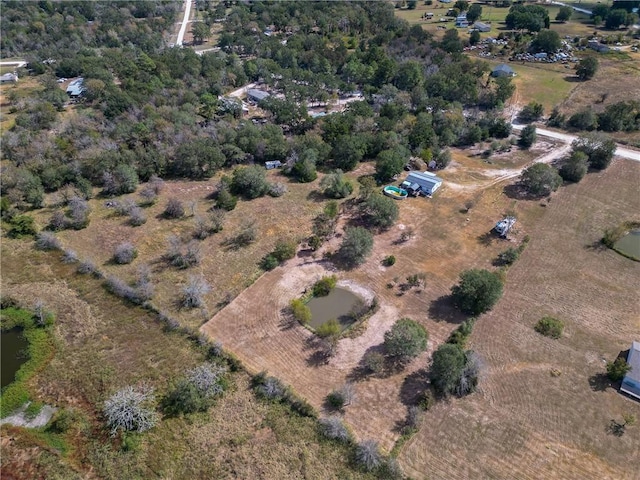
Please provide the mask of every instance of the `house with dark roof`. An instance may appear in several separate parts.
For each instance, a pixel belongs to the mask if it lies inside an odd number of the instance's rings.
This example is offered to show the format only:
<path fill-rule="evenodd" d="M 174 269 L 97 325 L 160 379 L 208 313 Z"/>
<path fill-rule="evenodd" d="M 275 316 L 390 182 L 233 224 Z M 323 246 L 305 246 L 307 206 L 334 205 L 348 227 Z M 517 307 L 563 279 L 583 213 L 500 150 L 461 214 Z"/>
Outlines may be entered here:
<path fill-rule="evenodd" d="M 640 342 L 634 341 L 629 351 L 626 362 L 631 368 L 629 372 L 623 378 L 620 390 L 636 398 L 640 399 Z"/>
<path fill-rule="evenodd" d="M 507 65 L 503 63 L 504 64 L 500 64 L 493 69 L 491 73 L 492 78 L 493 77 L 512 77 L 516 75 L 513 69 Z"/>
<path fill-rule="evenodd" d="M 473 25 L 474 29 L 480 32 L 488 32 L 491 30 L 491 26 L 485 23 L 476 21 Z"/>

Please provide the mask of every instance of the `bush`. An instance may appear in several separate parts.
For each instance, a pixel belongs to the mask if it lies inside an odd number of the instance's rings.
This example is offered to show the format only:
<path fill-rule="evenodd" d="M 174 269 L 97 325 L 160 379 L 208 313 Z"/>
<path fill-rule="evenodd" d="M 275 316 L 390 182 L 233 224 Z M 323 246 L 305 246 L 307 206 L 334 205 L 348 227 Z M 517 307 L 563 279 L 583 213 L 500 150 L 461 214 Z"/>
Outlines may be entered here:
<path fill-rule="evenodd" d="M 280 263 L 276 257 L 272 254 L 269 254 L 264 257 L 263 258 L 260 263 L 260 267 L 266 271 L 268 271 L 272 270 L 277 267 Z"/>
<path fill-rule="evenodd" d="M 113 261 L 118 264 L 128 264 L 132 262 L 137 256 L 137 251 L 133 245 L 129 242 L 125 242 L 118 245 L 115 250 L 113 257 Z"/>
<path fill-rule="evenodd" d="M 202 276 L 190 276 L 187 285 L 182 290 L 180 302 L 181 306 L 185 308 L 197 308 L 203 306 L 204 301 L 203 296 L 210 292 L 211 288 Z"/>
<path fill-rule="evenodd" d="M 316 329 L 316 333 L 319 337 L 324 338 L 331 338 L 331 337 L 335 338 L 339 336 L 341 332 L 341 326 L 337 319 L 331 319 L 321 325 Z"/>
<path fill-rule="evenodd" d="M 8 232 L 8 236 L 12 238 L 22 238 L 26 236 L 35 235 L 37 230 L 36 231 L 35 223 L 33 218 L 27 215 L 19 215 L 12 218 L 10 222 L 11 226 Z"/>
<path fill-rule="evenodd" d="M 80 263 L 77 268 L 77 272 L 80 274 L 91 274 L 95 276 L 101 276 L 97 266 L 89 260 L 85 260 Z"/>
<path fill-rule="evenodd" d="M 534 327 L 535 331 L 545 336 L 556 339 L 560 338 L 562 334 L 564 326 L 563 322 L 557 319 L 550 316 L 545 316 L 539 320 Z"/>
<path fill-rule="evenodd" d="M 219 191 L 216 196 L 216 207 L 217 207 L 223 210 L 229 211 L 233 210 L 236 206 L 237 202 L 237 198 L 231 194 L 227 187 L 222 187 Z"/>
<path fill-rule="evenodd" d="M 280 380 L 272 376 L 268 376 L 263 372 L 262 372 L 252 378 L 253 388 L 260 397 L 270 400 L 281 401 L 289 398 L 289 390 Z"/>
<path fill-rule="evenodd" d="M 169 238 L 169 248 L 165 258 L 174 266 L 181 269 L 185 269 L 199 264 L 201 260 L 201 254 L 200 245 L 195 241 L 191 241 L 183 245 L 179 238 L 173 236 Z"/>
<path fill-rule="evenodd" d="M 473 326 L 475 322 L 473 318 L 465 321 L 455 330 L 451 334 L 447 340 L 446 344 L 447 343 L 459 345 L 461 347 L 465 346 L 469 336 L 472 332 Z"/>
<path fill-rule="evenodd" d="M 54 234 L 50 232 L 42 231 L 44 232 L 39 232 L 36 236 L 36 240 L 35 245 L 37 249 L 46 251 L 57 250 L 61 250 L 62 248 L 60 241 L 56 238 Z"/>
<path fill-rule="evenodd" d="M 535 142 L 537 138 L 536 129 L 535 125 L 528 125 L 522 129 L 518 143 L 519 146 L 524 149 L 529 149 Z"/>
<path fill-rule="evenodd" d="M 283 195 L 287 192 L 287 186 L 283 183 L 279 182 L 275 182 L 277 183 L 270 184 L 268 194 L 273 197 L 279 197 Z"/>
<path fill-rule="evenodd" d="M 353 191 L 353 185 L 343 174 L 341 170 L 336 170 L 335 172 L 327 175 L 321 180 L 320 185 L 323 190 L 324 195 L 330 198 L 338 199 L 348 197 Z"/>
<path fill-rule="evenodd" d="M 372 471 L 382 466 L 383 458 L 380 452 L 379 447 L 377 442 L 373 440 L 366 440 L 357 445 L 355 456 L 357 464 L 367 471 Z"/>
<path fill-rule="evenodd" d="M 388 255 L 390 256 L 385 257 L 382 262 L 383 266 L 388 267 L 393 266 L 396 262 L 396 257 L 392 255 Z"/>
<path fill-rule="evenodd" d="M 313 295 L 317 297 L 321 297 L 329 295 L 332 290 L 336 286 L 337 282 L 337 277 L 334 275 L 330 276 L 326 276 L 321 279 L 314 284 L 313 289 Z"/>
<path fill-rule="evenodd" d="M 136 206 L 131 208 L 129 212 L 129 224 L 134 227 L 143 225 L 147 220 L 145 215 L 143 211 L 140 207 Z"/>
<path fill-rule="evenodd" d="M 540 119 L 544 113 L 544 109 L 543 105 L 534 101 L 526 105 L 521 111 L 519 115 L 519 119 L 527 123 L 536 121 Z"/>
<path fill-rule="evenodd" d="M 519 258 L 520 252 L 518 248 L 509 247 L 508 249 L 500 253 L 497 258 L 497 264 L 506 266 L 511 265 Z"/>
<path fill-rule="evenodd" d="M 580 136 L 572 143 L 573 152 L 582 152 L 587 155 L 590 167 L 599 170 L 607 168 L 610 164 L 616 149 L 616 145 L 614 141 L 605 134 L 599 133 L 593 133 Z"/>
<path fill-rule="evenodd" d="M 428 337 L 428 333 L 424 327 L 416 322 L 408 318 L 404 318 L 397 321 L 390 330 L 385 333 L 384 338 L 384 346 L 387 354 L 402 361 L 406 361 L 418 355 L 422 352 L 426 350 Z"/>
<path fill-rule="evenodd" d="M 624 358 L 619 357 L 613 362 L 607 362 L 606 367 L 608 377 L 611 381 L 616 382 L 621 381 L 627 373 L 631 370 L 631 366 L 626 362 Z"/>
<path fill-rule="evenodd" d="M 273 257 L 280 262 L 283 262 L 294 257 L 297 249 L 297 245 L 294 241 L 290 240 L 279 240 L 276 244 L 273 252 L 272 253 Z"/>
<path fill-rule="evenodd" d="M 339 389 L 335 390 L 328 395 L 327 400 L 328 405 L 335 409 L 340 409 L 351 404 L 355 397 L 355 390 L 352 384 L 346 383 Z"/>
<path fill-rule="evenodd" d="M 363 365 L 371 372 L 377 375 L 379 375 L 383 373 L 385 366 L 385 357 L 381 353 L 373 351 L 368 351 L 363 357 Z"/>
<path fill-rule="evenodd" d="M 253 166 L 235 168 L 230 185 L 230 189 L 232 193 L 243 196 L 248 199 L 252 199 L 265 195 L 269 190 L 269 185 L 266 179 L 265 169 L 257 165 L 251 165 Z"/>
<path fill-rule="evenodd" d="M 344 443 L 348 443 L 351 439 L 351 434 L 340 418 L 334 416 L 330 417 L 319 419 L 320 430 L 321 434 L 327 438 L 335 440 Z"/>
<path fill-rule="evenodd" d="M 200 411 L 206 411 L 214 402 L 215 398 L 221 395 L 225 388 L 224 376 L 227 370 L 222 367 L 211 364 L 204 364 L 189 371 L 184 378 L 180 380 L 172 391 L 163 399 L 163 410 L 170 415 L 185 414 L 194 413 Z"/>
<path fill-rule="evenodd" d="M 453 393 L 462 375 L 466 362 L 466 357 L 463 349 L 459 345 L 446 343 L 443 344 L 434 352 L 432 362 L 430 375 L 434 386 L 440 393 L 445 394 Z"/>
<path fill-rule="evenodd" d="M 311 319 L 311 312 L 308 306 L 300 299 L 293 299 L 290 303 L 291 312 L 295 319 L 304 325 L 308 324 Z"/>
<path fill-rule="evenodd" d="M 185 210 L 182 202 L 175 198 L 170 198 L 167 203 L 164 212 L 165 217 L 174 219 L 181 218 L 185 215 Z"/>
<path fill-rule="evenodd" d="M 104 404 L 103 412 L 107 421 L 107 425 L 111 430 L 111 434 L 115 435 L 119 430 L 143 432 L 154 427 L 158 420 L 158 416 L 153 407 L 153 389 L 145 386 L 139 387 L 128 386 L 112 395 Z"/>
<path fill-rule="evenodd" d="M 473 269 L 462 272 L 460 276 L 460 282 L 451 289 L 454 304 L 464 312 L 473 315 L 478 315 L 491 309 L 502 295 L 503 289 L 503 283 L 499 276 L 495 273 L 490 272 L 486 270 Z"/>
<path fill-rule="evenodd" d="M 373 237 L 369 231 L 362 227 L 350 227 L 346 229 L 343 241 L 339 251 L 339 255 L 348 266 L 356 266 L 362 264 L 370 253 L 373 247 Z"/>

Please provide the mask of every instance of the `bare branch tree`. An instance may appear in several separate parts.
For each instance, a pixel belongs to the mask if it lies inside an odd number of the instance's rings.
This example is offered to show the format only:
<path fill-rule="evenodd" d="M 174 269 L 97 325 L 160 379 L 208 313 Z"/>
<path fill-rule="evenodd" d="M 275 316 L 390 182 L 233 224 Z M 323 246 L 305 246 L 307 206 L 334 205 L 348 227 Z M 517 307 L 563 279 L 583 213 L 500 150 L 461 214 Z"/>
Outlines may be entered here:
<path fill-rule="evenodd" d="M 209 285 L 202 276 L 190 276 L 188 283 L 183 289 L 182 292 L 181 305 L 185 308 L 195 308 L 203 306 L 203 296 L 211 290 Z"/>
<path fill-rule="evenodd" d="M 137 252 L 135 248 L 130 242 L 125 242 L 118 245 L 115 250 L 113 258 L 116 263 L 121 264 L 128 264 L 132 262 L 137 256 Z"/>
<path fill-rule="evenodd" d="M 202 397 L 209 398 L 219 395 L 223 392 L 224 388 L 221 381 L 227 370 L 221 366 L 213 364 L 203 364 L 189 371 L 186 376 L 188 380 L 197 390 Z"/>
<path fill-rule="evenodd" d="M 349 441 L 351 437 L 350 433 L 340 418 L 335 416 L 331 416 L 326 418 L 320 419 L 320 426 L 322 434 L 326 437 L 332 439 L 338 440 L 345 443 Z"/>
<path fill-rule="evenodd" d="M 379 447 L 377 442 L 373 440 L 366 440 L 358 444 L 356 451 L 356 459 L 358 463 L 367 470 L 371 471 L 381 466 L 383 460 L 379 450 Z"/>
<path fill-rule="evenodd" d="M 111 434 L 115 435 L 119 430 L 143 432 L 154 427 L 159 417 L 153 407 L 154 398 L 152 387 L 143 386 L 138 387 L 128 386 L 120 390 L 114 394 L 105 402 L 103 412 L 107 420 L 107 425 L 111 430 Z"/>

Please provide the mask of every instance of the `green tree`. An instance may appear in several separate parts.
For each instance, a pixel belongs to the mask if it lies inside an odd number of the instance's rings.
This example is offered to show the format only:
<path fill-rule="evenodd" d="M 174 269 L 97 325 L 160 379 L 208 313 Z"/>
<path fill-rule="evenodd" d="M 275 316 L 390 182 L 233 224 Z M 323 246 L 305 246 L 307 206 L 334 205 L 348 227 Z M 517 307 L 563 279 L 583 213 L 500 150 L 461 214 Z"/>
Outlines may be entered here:
<path fill-rule="evenodd" d="M 561 40 L 559 35 L 556 31 L 544 29 L 538 33 L 536 37 L 533 41 L 531 45 L 534 51 L 539 52 L 545 52 L 551 54 L 555 52 L 560 49 L 561 45 Z"/>
<path fill-rule="evenodd" d="M 191 32 L 194 40 L 194 44 L 202 44 L 205 39 L 209 38 L 211 34 L 210 31 L 210 27 L 206 23 L 202 22 L 195 22 L 192 24 L 192 28 Z"/>
<path fill-rule="evenodd" d="M 588 56 L 581 59 L 578 64 L 576 69 L 576 73 L 579 79 L 583 80 L 589 80 L 594 77 L 599 67 L 599 63 L 597 58 L 593 56 Z"/>
<path fill-rule="evenodd" d="M 294 164 L 291 170 L 291 174 L 301 183 L 308 183 L 313 181 L 317 178 L 317 174 L 316 167 L 314 162 L 308 159 L 304 159 L 299 161 Z"/>
<path fill-rule="evenodd" d="M 466 356 L 464 350 L 457 344 L 446 343 L 439 346 L 433 355 L 430 375 L 434 386 L 440 393 L 449 394 L 454 392 L 464 371 L 466 363 Z"/>
<path fill-rule="evenodd" d="M 554 20 L 564 23 L 568 21 L 571 17 L 573 13 L 573 9 L 569 6 L 561 6 Z"/>
<path fill-rule="evenodd" d="M 393 225 L 399 216 L 399 210 L 396 201 L 391 198 L 378 194 L 371 194 L 364 204 L 363 211 L 364 216 L 368 224 L 385 229 Z"/>
<path fill-rule="evenodd" d="M 560 338 L 562 334 L 564 326 L 563 322 L 553 317 L 549 316 L 545 316 L 539 320 L 534 327 L 535 331 L 545 336 L 556 339 Z"/>
<path fill-rule="evenodd" d="M 503 291 L 503 284 L 499 275 L 486 270 L 474 269 L 464 271 L 460 275 L 460 280 L 458 284 L 452 287 L 451 291 L 454 304 L 465 313 L 473 315 L 479 315 L 489 310 L 495 305 L 502 295 Z"/>
<path fill-rule="evenodd" d="M 462 43 L 459 38 L 458 31 L 455 29 L 450 29 L 445 32 L 441 45 L 442 49 L 449 53 L 460 53 L 463 51 L 463 47 Z"/>
<path fill-rule="evenodd" d="M 344 262 L 349 266 L 356 266 L 362 264 L 370 253 L 373 247 L 373 237 L 369 231 L 362 227 L 350 227 L 346 229 L 343 242 L 338 253 Z"/>
<path fill-rule="evenodd" d="M 353 185 L 344 175 L 341 170 L 337 170 L 334 172 L 327 175 L 321 180 L 320 185 L 323 190 L 323 192 L 327 197 L 336 199 L 348 197 L 353 191 Z"/>
<path fill-rule="evenodd" d="M 375 167 L 376 171 L 376 178 L 380 183 L 385 182 L 391 179 L 396 175 L 402 172 L 404 166 L 407 160 L 409 152 L 405 149 L 394 148 L 396 149 L 383 150 L 378 154 Z"/>
<path fill-rule="evenodd" d="M 536 131 L 536 127 L 533 125 L 527 125 L 522 129 L 518 143 L 519 146 L 524 149 L 528 149 L 535 143 L 537 136 Z"/>
<path fill-rule="evenodd" d="M 561 167 L 559 173 L 563 180 L 573 182 L 579 182 L 587 172 L 588 168 L 588 158 L 587 154 L 581 151 L 574 151 Z"/>
<path fill-rule="evenodd" d="M 562 183 L 562 179 L 555 168 L 549 165 L 541 163 L 536 163 L 523 171 L 520 180 L 521 185 L 530 193 L 535 196 L 546 196 L 557 189 Z"/>
<path fill-rule="evenodd" d="M 233 172 L 230 187 L 232 193 L 243 196 L 248 199 L 253 199 L 262 196 L 267 193 L 269 186 L 266 177 L 265 169 L 257 165 L 236 168 Z"/>
<path fill-rule="evenodd" d="M 608 377 L 611 381 L 616 382 L 621 381 L 627 373 L 631 370 L 631 366 L 626 362 L 624 358 L 619 357 L 613 362 L 607 362 L 606 367 Z"/>
<path fill-rule="evenodd" d="M 459 12 L 463 12 L 467 10 L 469 7 L 469 2 L 466 0 L 457 0 L 454 5 L 454 9 L 458 9 Z"/>
<path fill-rule="evenodd" d="M 470 35 L 469 40 L 470 45 L 475 45 L 479 43 L 481 39 L 481 36 L 478 30 L 473 30 Z"/>
<path fill-rule="evenodd" d="M 611 9 L 605 19 L 605 27 L 609 29 L 618 29 L 621 25 L 625 25 L 627 20 L 627 11 L 623 9 Z"/>
<path fill-rule="evenodd" d="M 477 3 L 473 3 L 469 8 L 467 12 L 467 19 L 470 24 L 472 24 L 477 20 L 481 18 L 482 12 L 482 6 Z"/>
<path fill-rule="evenodd" d="M 384 338 L 384 345 L 386 353 L 390 356 L 404 362 L 410 360 L 426 350 L 428 337 L 428 333 L 424 327 L 410 318 L 402 318 L 395 323 L 392 328 L 385 333 Z"/>
<path fill-rule="evenodd" d="M 339 337 L 341 330 L 341 326 L 337 319 L 334 318 L 329 320 L 321 325 L 316 329 L 316 333 L 319 337 L 324 338 Z"/>
<path fill-rule="evenodd" d="M 616 149 L 616 144 L 611 138 L 604 134 L 600 133 L 589 133 L 578 137 L 572 144 L 573 152 L 580 151 L 584 153 L 588 156 L 590 167 L 599 170 L 607 168 L 611 162 Z"/>
<path fill-rule="evenodd" d="M 527 123 L 536 121 L 540 119 L 544 113 L 544 109 L 543 105 L 537 102 L 533 101 L 526 105 L 521 111 L 519 115 L 519 119 Z"/>

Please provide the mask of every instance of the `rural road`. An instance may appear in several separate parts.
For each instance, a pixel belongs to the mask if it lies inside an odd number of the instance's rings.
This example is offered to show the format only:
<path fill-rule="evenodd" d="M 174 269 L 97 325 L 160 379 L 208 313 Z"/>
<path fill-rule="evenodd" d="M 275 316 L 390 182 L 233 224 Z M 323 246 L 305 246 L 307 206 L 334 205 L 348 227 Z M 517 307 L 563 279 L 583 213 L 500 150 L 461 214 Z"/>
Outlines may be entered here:
<path fill-rule="evenodd" d="M 23 67 L 27 65 L 27 61 L 0 61 L 0 67 L 3 66 L 14 66 L 18 68 L 19 68 Z"/>
<path fill-rule="evenodd" d="M 192 0 L 185 0 L 184 16 L 181 25 L 177 38 L 176 42 L 176 46 L 180 46 L 183 44 L 184 36 L 185 35 L 191 10 Z"/>
<path fill-rule="evenodd" d="M 571 144 L 577 137 L 573 135 L 563 133 L 545 129 L 536 127 L 536 131 L 537 135 L 559 140 Z M 618 145 L 614 155 L 624 158 L 640 162 L 640 151 L 622 147 Z M 512 124 L 514 130 L 520 130 L 525 126 L 520 124 Z"/>

